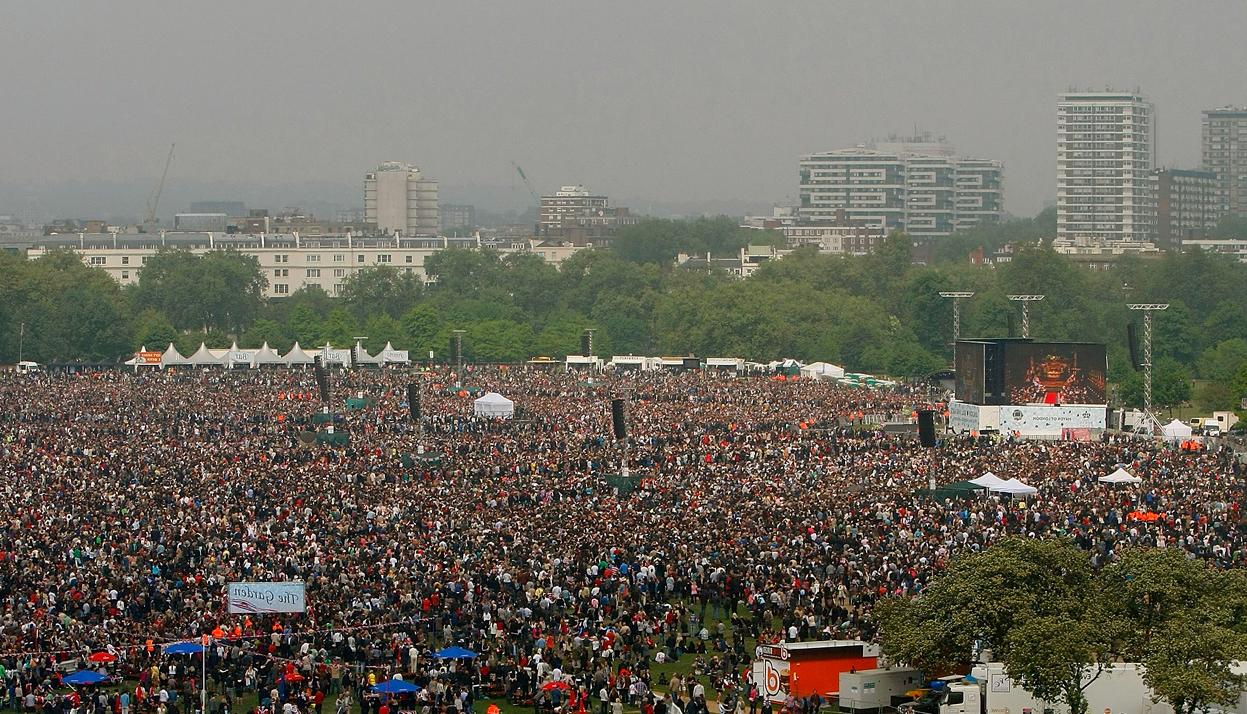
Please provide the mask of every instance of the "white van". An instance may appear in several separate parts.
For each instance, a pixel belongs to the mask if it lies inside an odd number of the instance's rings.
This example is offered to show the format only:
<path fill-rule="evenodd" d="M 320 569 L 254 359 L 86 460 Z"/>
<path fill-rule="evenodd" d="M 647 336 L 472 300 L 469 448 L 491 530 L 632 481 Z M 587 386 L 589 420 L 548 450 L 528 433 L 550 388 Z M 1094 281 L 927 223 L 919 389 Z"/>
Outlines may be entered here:
<path fill-rule="evenodd" d="M 19 374 L 29 374 L 38 373 L 41 369 L 38 363 L 31 361 L 20 361 L 15 366 L 15 371 Z"/>

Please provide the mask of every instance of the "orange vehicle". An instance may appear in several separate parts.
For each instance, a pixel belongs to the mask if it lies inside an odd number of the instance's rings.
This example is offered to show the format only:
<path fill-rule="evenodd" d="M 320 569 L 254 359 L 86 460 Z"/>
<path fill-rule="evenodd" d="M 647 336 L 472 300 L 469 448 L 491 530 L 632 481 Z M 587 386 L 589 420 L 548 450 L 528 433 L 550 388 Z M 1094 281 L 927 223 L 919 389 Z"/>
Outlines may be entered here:
<path fill-rule="evenodd" d="M 771 702 L 782 702 L 793 696 L 800 698 L 818 694 L 825 698 L 838 696 L 840 673 L 875 669 L 878 665 L 879 650 L 876 645 L 856 640 L 824 640 L 822 641 L 781 643 L 773 645 L 759 645 L 755 650 L 755 659 L 752 666 L 753 681 L 759 689 Z"/>

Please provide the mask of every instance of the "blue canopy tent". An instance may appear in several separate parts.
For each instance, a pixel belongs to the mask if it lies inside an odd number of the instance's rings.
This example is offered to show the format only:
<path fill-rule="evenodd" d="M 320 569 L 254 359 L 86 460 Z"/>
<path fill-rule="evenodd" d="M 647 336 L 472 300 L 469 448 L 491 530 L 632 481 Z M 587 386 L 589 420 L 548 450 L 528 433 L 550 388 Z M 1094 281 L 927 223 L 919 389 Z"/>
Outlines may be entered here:
<path fill-rule="evenodd" d="M 451 646 L 436 652 L 435 657 L 442 659 L 474 659 L 478 654 L 461 647 L 455 646 Z"/>
<path fill-rule="evenodd" d="M 204 647 L 200 644 L 190 641 L 184 641 L 165 645 L 162 650 L 164 654 L 200 654 L 204 652 Z"/>
<path fill-rule="evenodd" d="M 381 693 L 392 694 L 415 693 L 421 689 L 416 685 L 402 680 L 388 679 L 371 687 L 371 691 Z"/>
<path fill-rule="evenodd" d="M 62 683 L 68 685 L 76 686 L 83 685 L 91 685 L 109 681 L 109 677 L 91 670 L 78 670 L 62 678 Z"/>

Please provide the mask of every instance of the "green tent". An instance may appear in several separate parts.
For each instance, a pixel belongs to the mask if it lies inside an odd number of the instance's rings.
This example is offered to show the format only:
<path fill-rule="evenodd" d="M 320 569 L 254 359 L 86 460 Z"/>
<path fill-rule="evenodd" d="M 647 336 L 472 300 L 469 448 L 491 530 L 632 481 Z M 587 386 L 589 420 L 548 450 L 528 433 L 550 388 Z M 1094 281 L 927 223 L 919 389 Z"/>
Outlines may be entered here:
<path fill-rule="evenodd" d="M 918 491 L 919 495 L 926 496 L 940 501 L 952 498 L 961 498 L 974 497 L 983 491 L 982 487 L 969 481 L 960 481 L 932 489 L 923 489 Z"/>
<path fill-rule="evenodd" d="M 605 478 L 607 484 L 610 488 L 617 489 L 621 496 L 629 495 L 636 489 L 640 482 L 639 476 L 632 475 L 626 476 L 619 474 L 608 474 Z"/>
<path fill-rule="evenodd" d="M 348 398 L 345 405 L 347 409 L 354 410 L 359 410 L 367 408 L 369 405 L 369 400 L 364 398 Z"/>
<path fill-rule="evenodd" d="M 316 438 L 317 443 L 335 446 L 344 446 L 349 444 L 350 440 L 349 434 L 345 432 L 339 432 L 331 433 L 322 431 L 317 433 Z"/>

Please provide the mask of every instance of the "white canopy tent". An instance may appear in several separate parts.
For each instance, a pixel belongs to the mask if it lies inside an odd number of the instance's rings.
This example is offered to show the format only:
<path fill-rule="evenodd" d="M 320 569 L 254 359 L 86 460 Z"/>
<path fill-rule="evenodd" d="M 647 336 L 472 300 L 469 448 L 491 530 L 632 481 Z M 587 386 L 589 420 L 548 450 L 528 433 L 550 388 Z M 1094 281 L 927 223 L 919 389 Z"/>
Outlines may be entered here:
<path fill-rule="evenodd" d="M 474 414 L 479 416 L 511 418 L 514 413 L 514 402 L 499 394 L 494 392 L 489 392 L 474 401 Z"/>
<path fill-rule="evenodd" d="M 352 349 L 352 359 L 355 364 L 360 365 L 372 365 L 379 366 L 383 364 L 383 359 L 381 354 L 374 355 L 370 355 L 362 345 L 358 344 Z"/>
<path fill-rule="evenodd" d="M 988 472 L 979 477 L 971 480 L 969 482 L 978 486 L 992 490 L 997 486 L 1007 482 L 990 472 Z"/>
<path fill-rule="evenodd" d="M 162 355 L 160 365 L 162 369 L 173 366 L 182 366 L 190 363 L 177 349 L 173 343 L 170 343 Z"/>
<path fill-rule="evenodd" d="M 1104 483 L 1117 484 L 1122 483 L 1137 484 L 1142 482 L 1142 479 L 1129 473 L 1124 469 L 1119 467 L 1111 474 L 1099 477 L 1097 482 Z"/>
<path fill-rule="evenodd" d="M 255 365 L 254 361 L 256 350 L 252 349 L 246 350 L 240 348 L 235 340 L 222 359 L 226 367 L 231 369 L 242 366 L 253 368 Z"/>
<path fill-rule="evenodd" d="M 1162 426 L 1162 432 L 1163 436 L 1166 440 L 1177 441 L 1190 438 L 1193 434 L 1192 427 L 1176 419 L 1167 424 Z"/>
<path fill-rule="evenodd" d="M 253 359 L 253 366 L 260 367 L 268 365 L 277 365 L 282 363 L 282 358 L 271 348 L 267 342 L 264 342 L 261 348 L 255 352 Z"/>
<path fill-rule="evenodd" d="M 314 362 L 313 357 L 302 350 L 297 340 L 288 353 L 282 357 L 282 362 L 288 366 L 303 365 L 301 366 L 312 365 Z"/>
<path fill-rule="evenodd" d="M 844 368 L 833 364 L 820 361 L 805 365 L 801 369 L 802 376 L 810 378 L 830 378 L 839 379 L 845 377 L 845 372 Z"/>
<path fill-rule="evenodd" d="M 1037 488 L 1024 483 L 1015 478 L 1010 478 L 993 487 L 989 487 L 991 491 L 1013 495 L 1032 495 L 1037 493 Z"/>
<path fill-rule="evenodd" d="M 201 342 L 201 344 L 197 351 L 191 356 L 187 358 L 187 363 L 194 366 L 219 366 L 222 364 L 221 360 L 206 347 L 206 343 Z"/>
<path fill-rule="evenodd" d="M 388 341 L 378 356 L 383 364 L 400 364 L 405 365 L 410 364 L 409 350 L 395 350 L 390 342 Z"/>

